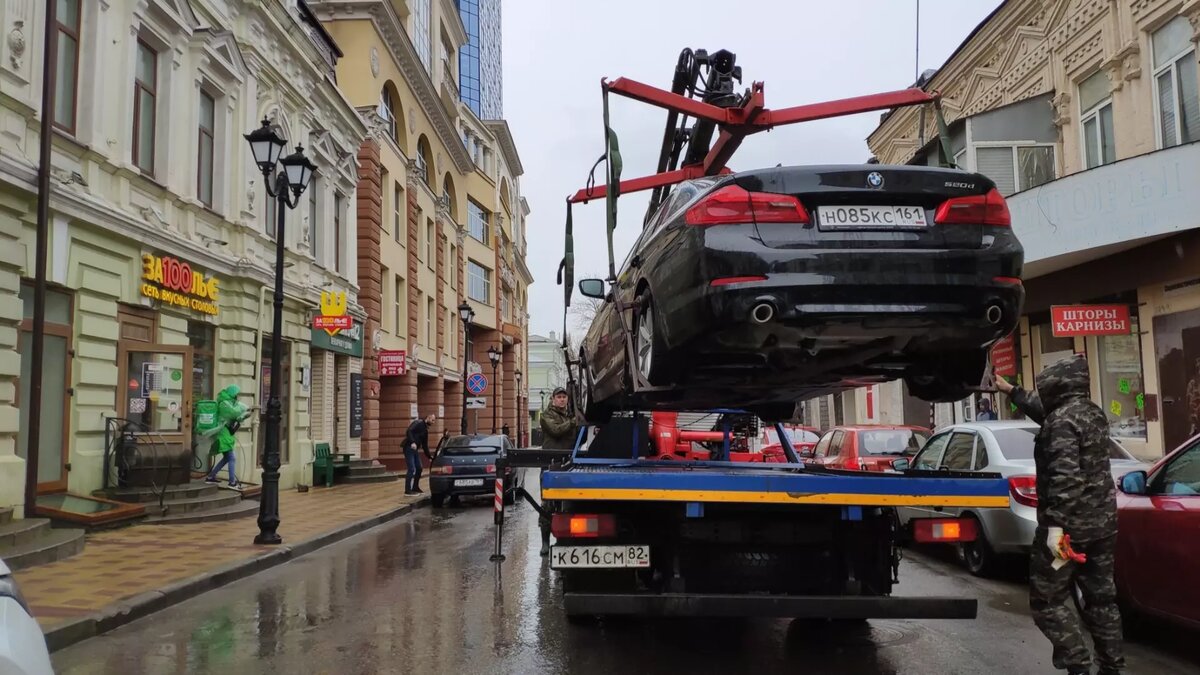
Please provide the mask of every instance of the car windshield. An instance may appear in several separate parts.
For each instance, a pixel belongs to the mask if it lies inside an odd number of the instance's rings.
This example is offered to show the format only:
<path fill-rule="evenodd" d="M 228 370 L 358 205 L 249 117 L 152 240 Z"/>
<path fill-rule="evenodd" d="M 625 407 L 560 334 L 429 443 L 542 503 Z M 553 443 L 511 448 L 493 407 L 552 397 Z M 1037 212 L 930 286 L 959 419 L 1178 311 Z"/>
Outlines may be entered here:
<path fill-rule="evenodd" d="M 992 432 L 1004 457 L 1011 460 L 1026 460 L 1034 458 L 1034 446 L 1037 433 L 1039 429 L 1034 427 L 1026 428 L 993 429 Z M 1132 456 L 1114 440 L 1109 439 L 1109 459 L 1114 460 L 1135 460 Z"/>
<path fill-rule="evenodd" d="M 441 450 L 441 454 L 451 455 L 496 454 L 500 452 L 500 443 L 494 438 L 474 438 L 466 436 L 461 436 L 450 439 Z"/>
<path fill-rule="evenodd" d="M 906 429 L 866 430 L 858 432 L 859 440 L 858 447 L 861 454 L 884 455 L 914 455 L 924 444 L 928 440 L 928 436 L 922 432 Z"/>
<path fill-rule="evenodd" d="M 814 443 L 818 442 L 820 437 L 812 431 L 801 429 L 786 429 L 789 439 L 793 444 L 798 443 Z M 769 445 L 779 444 L 779 438 L 775 429 L 767 429 L 766 432 Z"/>

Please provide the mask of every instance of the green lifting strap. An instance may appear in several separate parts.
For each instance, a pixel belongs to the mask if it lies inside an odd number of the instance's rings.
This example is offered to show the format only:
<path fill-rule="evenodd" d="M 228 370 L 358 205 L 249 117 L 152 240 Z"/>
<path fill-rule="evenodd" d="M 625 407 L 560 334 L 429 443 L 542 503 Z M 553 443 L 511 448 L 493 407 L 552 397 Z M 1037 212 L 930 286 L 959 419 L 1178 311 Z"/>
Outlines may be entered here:
<path fill-rule="evenodd" d="M 572 204 L 568 198 L 567 203 L 567 213 L 565 229 L 565 244 L 564 257 L 560 265 L 558 282 L 564 286 L 564 339 L 566 335 L 567 318 L 572 299 L 574 282 L 574 258 L 573 235 L 573 215 Z"/>
<path fill-rule="evenodd" d="M 944 117 L 939 98 L 934 100 L 933 105 L 937 124 L 942 156 L 943 159 L 942 166 L 949 168 L 958 168 L 954 161 L 951 146 L 951 141 L 949 129 Z"/>
<path fill-rule="evenodd" d="M 603 113 L 605 133 L 607 174 L 606 195 L 607 238 L 609 271 L 609 280 L 615 282 L 616 278 L 616 273 L 613 240 L 613 233 L 617 224 L 617 202 L 619 195 L 619 186 L 623 165 L 617 135 L 610 127 L 609 102 L 609 90 L 606 83 L 603 87 Z"/>

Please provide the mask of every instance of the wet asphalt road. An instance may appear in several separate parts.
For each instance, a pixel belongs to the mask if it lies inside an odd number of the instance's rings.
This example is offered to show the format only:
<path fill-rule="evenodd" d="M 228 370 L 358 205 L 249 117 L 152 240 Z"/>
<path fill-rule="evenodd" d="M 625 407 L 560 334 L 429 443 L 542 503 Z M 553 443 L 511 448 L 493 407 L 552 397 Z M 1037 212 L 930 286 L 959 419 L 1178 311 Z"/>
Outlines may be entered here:
<path fill-rule="evenodd" d="M 320 673 L 589 674 L 630 673 L 806 673 L 889 674 L 1052 673 L 1050 647 L 1028 618 L 1026 586 L 1017 573 L 1012 580 L 979 580 L 968 576 L 945 555 L 906 552 L 897 594 L 973 595 L 981 599 L 976 621 L 872 621 L 864 626 L 835 626 L 784 620 L 708 621 L 618 621 L 587 627 L 568 626 L 561 612 L 558 583 L 538 555 L 536 520 L 527 505 L 511 510 L 506 529 L 507 560 L 499 570 L 488 561 L 493 534 L 489 500 L 440 511 L 425 510 L 300 559 L 207 594 L 55 654 L 52 661 L 61 675 Z M 1149 636 L 1129 645 L 1129 673 L 1149 675 L 1200 673 L 1199 636 L 1152 624 L 1141 630 Z"/>

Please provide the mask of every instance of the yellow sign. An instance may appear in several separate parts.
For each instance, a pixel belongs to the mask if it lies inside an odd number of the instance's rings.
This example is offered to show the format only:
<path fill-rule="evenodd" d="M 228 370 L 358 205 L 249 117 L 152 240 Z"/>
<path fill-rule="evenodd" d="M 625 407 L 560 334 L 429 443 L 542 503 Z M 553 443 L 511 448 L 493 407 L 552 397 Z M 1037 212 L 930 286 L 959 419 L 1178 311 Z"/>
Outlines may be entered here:
<path fill-rule="evenodd" d="M 195 311 L 216 316 L 219 311 L 217 304 L 219 289 L 219 280 L 213 276 L 206 277 L 203 273 L 193 270 L 189 264 L 168 256 L 157 256 L 147 253 L 142 256 L 143 267 L 140 291 L 143 296 L 158 300 L 168 304 L 191 309 Z"/>
<path fill-rule="evenodd" d="M 347 330 L 353 327 L 353 318 L 346 314 L 347 304 L 347 297 L 345 292 L 332 292 L 322 291 L 320 304 L 321 315 L 314 317 L 312 327 L 316 329 L 323 330 L 332 337 L 342 330 Z"/>

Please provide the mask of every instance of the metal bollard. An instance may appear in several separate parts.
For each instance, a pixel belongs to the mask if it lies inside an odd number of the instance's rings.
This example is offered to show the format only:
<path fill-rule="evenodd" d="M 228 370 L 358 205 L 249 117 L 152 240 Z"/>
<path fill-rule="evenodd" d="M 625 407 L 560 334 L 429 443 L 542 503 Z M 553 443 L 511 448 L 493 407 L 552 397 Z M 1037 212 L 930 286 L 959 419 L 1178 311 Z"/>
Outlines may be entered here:
<path fill-rule="evenodd" d="M 495 538 L 494 553 L 490 556 L 489 560 L 493 562 L 503 562 L 505 558 L 501 551 L 504 514 L 504 481 L 502 473 L 503 469 L 498 466 L 495 484 L 494 512 Z"/>

